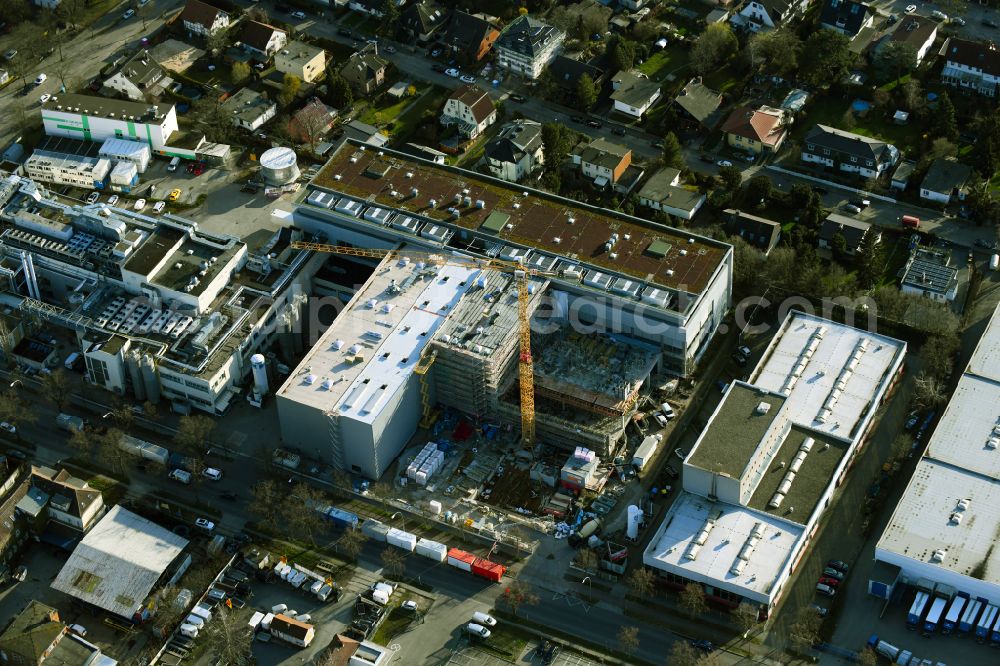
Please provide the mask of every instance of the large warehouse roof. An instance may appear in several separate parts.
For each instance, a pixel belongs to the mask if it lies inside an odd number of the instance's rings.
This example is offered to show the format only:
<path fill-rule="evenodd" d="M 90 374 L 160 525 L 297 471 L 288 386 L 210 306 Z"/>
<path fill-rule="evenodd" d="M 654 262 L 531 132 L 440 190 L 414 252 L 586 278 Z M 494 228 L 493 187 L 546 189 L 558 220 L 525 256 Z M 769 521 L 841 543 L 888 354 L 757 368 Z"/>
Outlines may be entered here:
<path fill-rule="evenodd" d="M 156 582 L 187 545 L 189 541 L 164 528 L 119 506 L 115 506 L 97 523 L 78 545 L 52 584 L 53 588 L 120 616 L 130 618 L 143 604 Z"/>
<path fill-rule="evenodd" d="M 877 559 L 897 564 L 910 560 L 1000 586 L 1000 552 L 994 548 L 1000 528 L 1000 309 L 998 305 L 933 434 L 924 457 L 919 463 L 876 548 Z"/>

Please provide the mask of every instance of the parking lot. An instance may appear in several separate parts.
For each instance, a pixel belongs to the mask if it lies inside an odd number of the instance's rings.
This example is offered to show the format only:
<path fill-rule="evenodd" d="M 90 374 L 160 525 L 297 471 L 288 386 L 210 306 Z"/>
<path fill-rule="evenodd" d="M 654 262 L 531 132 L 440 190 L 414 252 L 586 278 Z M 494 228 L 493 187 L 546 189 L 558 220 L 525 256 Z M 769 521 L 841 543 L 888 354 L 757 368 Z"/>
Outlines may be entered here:
<path fill-rule="evenodd" d="M 468 647 L 457 649 L 446 664 L 450 666 L 501 666 L 512 663 L 510 659 L 503 659 L 470 644 Z M 596 666 L 600 663 L 581 654 L 560 648 L 554 654 L 553 658 L 548 663 L 552 666 Z M 512 661 L 517 664 L 535 664 L 540 665 L 544 663 L 539 653 L 536 649 L 538 642 L 527 644 L 521 655 Z"/>

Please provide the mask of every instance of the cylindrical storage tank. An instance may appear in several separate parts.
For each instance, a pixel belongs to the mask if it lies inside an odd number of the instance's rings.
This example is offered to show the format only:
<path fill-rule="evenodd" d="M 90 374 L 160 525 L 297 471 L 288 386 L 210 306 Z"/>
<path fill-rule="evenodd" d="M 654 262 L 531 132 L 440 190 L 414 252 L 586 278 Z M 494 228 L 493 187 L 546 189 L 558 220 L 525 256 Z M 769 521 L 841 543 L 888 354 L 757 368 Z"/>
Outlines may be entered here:
<path fill-rule="evenodd" d="M 131 383 L 134 395 L 138 401 L 144 401 L 146 398 L 146 389 L 140 368 L 140 356 L 133 352 L 126 355 L 125 362 Z"/>
<path fill-rule="evenodd" d="M 254 392 L 259 396 L 265 396 L 268 392 L 268 382 L 266 360 L 264 356 L 260 354 L 255 354 L 251 356 L 251 367 L 254 383 Z"/>
<path fill-rule="evenodd" d="M 155 362 L 152 356 L 147 354 L 142 358 L 141 367 L 143 379 L 145 386 L 146 396 L 149 401 L 155 404 L 159 403 L 160 399 L 160 386 L 156 368 Z"/>
<path fill-rule="evenodd" d="M 294 181 L 300 176 L 297 164 L 297 158 L 293 149 L 286 147 L 277 147 L 266 150 L 260 157 L 261 174 L 266 183 L 270 185 L 284 185 Z"/>
<path fill-rule="evenodd" d="M 629 505 L 627 509 L 627 524 L 626 533 L 628 538 L 635 541 L 638 537 L 639 531 L 643 518 L 643 512 L 641 508 L 635 505 Z"/>

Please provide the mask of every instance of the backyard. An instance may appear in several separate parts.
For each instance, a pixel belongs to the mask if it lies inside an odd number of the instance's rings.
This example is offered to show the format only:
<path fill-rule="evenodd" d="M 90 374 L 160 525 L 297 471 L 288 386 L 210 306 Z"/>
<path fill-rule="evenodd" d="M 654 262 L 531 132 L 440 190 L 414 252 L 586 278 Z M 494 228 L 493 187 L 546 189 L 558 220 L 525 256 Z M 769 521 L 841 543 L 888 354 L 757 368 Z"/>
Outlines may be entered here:
<path fill-rule="evenodd" d="M 636 69 L 645 74 L 653 81 L 662 82 L 667 80 L 669 74 L 674 74 L 678 79 L 689 63 L 688 55 L 689 49 L 680 43 L 675 42 L 653 54 Z"/>

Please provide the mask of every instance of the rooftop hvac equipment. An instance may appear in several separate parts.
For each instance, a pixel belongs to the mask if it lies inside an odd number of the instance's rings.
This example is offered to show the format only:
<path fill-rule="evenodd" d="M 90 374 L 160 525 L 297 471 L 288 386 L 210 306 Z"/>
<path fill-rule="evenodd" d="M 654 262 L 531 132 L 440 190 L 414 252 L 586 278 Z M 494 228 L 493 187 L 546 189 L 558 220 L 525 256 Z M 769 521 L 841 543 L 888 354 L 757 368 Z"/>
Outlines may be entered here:
<path fill-rule="evenodd" d="M 764 415 L 768 413 L 771 407 L 769 403 L 762 401 L 756 406 L 755 413 L 759 415 Z"/>
<path fill-rule="evenodd" d="M 931 555 L 931 563 L 941 563 L 945 558 L 947 554 L 947 549 L 938 549 L 933 551 Z"/>

